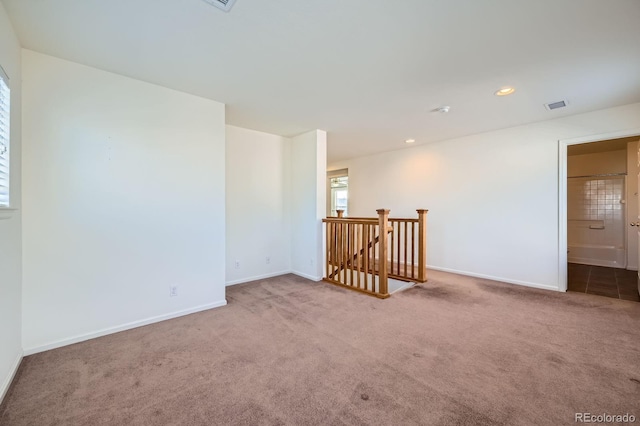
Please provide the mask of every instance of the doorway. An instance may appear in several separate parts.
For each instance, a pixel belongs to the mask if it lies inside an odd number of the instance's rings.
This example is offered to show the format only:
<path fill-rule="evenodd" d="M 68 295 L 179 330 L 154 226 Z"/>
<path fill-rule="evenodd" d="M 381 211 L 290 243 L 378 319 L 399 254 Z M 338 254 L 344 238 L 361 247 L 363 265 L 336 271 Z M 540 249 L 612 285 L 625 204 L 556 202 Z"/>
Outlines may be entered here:
<path fill-rule="evenodd" d="M 640 225 L 638 203 L 638 145 L 640 131 L 561 141 L 559 142 L 559 175 L 560 179 L 559 220 L 559 266 L 561 290 L 575 291 L 622 299 L 640 301 L 638 290 L 638 228 L 636 224 Z"/>

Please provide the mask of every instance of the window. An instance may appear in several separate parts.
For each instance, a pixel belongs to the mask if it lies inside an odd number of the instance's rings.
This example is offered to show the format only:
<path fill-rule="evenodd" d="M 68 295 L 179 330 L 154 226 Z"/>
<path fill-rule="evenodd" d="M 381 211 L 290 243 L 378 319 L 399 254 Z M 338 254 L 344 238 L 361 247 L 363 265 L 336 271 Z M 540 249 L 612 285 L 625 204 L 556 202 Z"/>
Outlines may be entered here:
<path fill-rule="evenodd" d="M 332 216 L 337 216 L 337 210 L 343 210 L 345 216 L 348 216 L 347 208 L 348 194 L 348 177 L 343 177 L 331 178 L 331 210 Z"/>
<path fill-rule="evenodd" d="M 10 203 L 10 97 L 9 80 L 1 66 L 0 68 L 0 208 L 5 207 L 9 207 Z"/>
<path fill-rule="evenodd" d="M 335 170 L 327 172 L 327 216 L 337 216 L 337 210 L 344 210 L 344 216 L 348 216 L 348 169 L 343 169 L 339 170 Z"/>
<path fill-rule="evenodd" d="M 328 179 L 327 192 L 327 216 L 337 216 L 337 210 L 344 210 L 344 216 L 348 216 L 348 169 L 329 171 L 327 174 Z"/>

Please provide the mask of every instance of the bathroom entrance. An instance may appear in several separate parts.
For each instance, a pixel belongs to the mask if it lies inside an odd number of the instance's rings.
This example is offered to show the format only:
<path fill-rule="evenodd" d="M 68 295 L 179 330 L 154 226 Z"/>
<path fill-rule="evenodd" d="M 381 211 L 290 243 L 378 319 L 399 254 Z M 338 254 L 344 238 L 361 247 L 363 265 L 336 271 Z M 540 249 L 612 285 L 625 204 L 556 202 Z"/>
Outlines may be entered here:
<path fill-rule="evenodd" d="M 637 272 L 638 268 L 638 169 L 638 137 L 627 137 L 610 140 L 571 145 L 567 149 L 566 208 L 567 252 L 567 289 L 597 295 L 639 301 Z"/>

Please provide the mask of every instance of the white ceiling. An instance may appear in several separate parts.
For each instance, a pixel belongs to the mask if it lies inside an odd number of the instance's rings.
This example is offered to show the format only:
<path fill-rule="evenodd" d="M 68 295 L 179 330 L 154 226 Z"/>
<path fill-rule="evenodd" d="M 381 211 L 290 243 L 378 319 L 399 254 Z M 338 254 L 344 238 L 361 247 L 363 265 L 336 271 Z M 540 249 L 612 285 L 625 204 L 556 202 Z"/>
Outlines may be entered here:
<path fill-rule="evenodd" d="M 2 0 L 22 43 L 25 48 L 227 103 L 227 123 L 286 136 L 317 128 L 329 131 L 329 161 L 406 147 L 403 140 L 414 137 L 419 144 L 640 101 L 640 0 L 400 0 L 238 0 L 229 14 L 198 0 Z M 542 104 L 567 98 L 570 107 L 548 112 Z M 504 85 L 515 85 L 517 93 L 500 99 L 492 94 Z M 433 113 L 432 109 L 446 104 L 452 107 L 448 114 Z"/>

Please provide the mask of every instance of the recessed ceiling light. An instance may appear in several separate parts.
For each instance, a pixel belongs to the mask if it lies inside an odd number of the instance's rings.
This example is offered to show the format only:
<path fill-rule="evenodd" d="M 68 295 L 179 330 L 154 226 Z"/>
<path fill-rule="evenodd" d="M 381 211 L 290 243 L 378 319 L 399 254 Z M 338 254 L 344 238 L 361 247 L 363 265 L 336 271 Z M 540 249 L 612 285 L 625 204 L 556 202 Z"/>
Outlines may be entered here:
<path fill-rule="evenodd" d="M 415 139 L 408 139 L 404 141 L 406 142 L 404 143 L 406 143 L 410 144 L 415 142 Z"/>
<path fill-rule="evenodd" d="M 515 92 L 515 88 L 511 87 L 504 87 L 495 92 L 496 97 L 497 96 L 506 96 L 514 93 Z"/>

